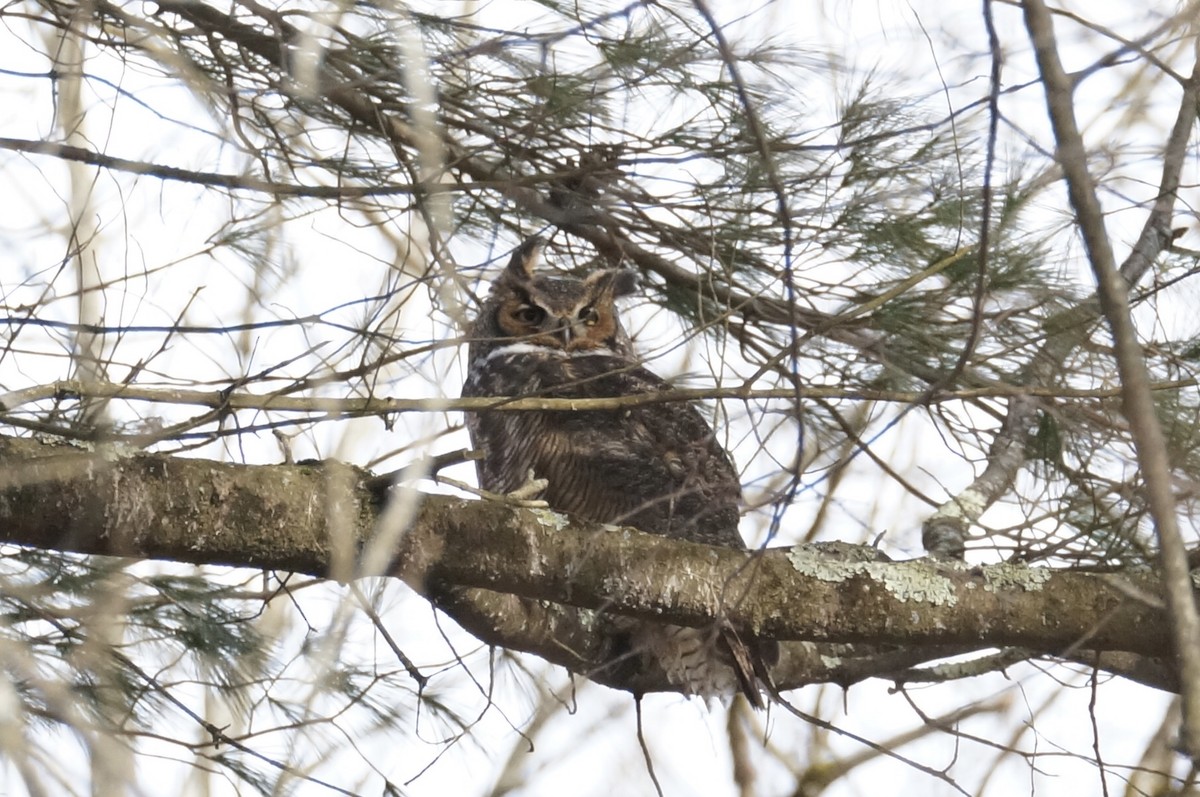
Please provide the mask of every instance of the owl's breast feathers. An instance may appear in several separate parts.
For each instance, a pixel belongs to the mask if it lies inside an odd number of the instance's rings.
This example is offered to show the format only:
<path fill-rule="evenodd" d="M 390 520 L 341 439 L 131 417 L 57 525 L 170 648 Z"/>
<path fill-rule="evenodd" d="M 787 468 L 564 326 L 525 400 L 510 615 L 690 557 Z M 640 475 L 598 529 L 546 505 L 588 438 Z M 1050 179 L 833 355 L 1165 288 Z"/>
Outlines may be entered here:
<path fill-rule="evenodd" d="M 527 482 L 530 474 L 549 483 L 541 495 L 552 508 L 597 522 L 632 526 L 646 532 L 737 549 L 746 548 L 738 532 L 740 487 L 737 471 L 706 420 L 694 407 L 681 401 L 628 406 L 617 410 L 468 412 L 467 422 L 474 444 L 485 452 L 478 464 L 482 488 L 508 494 Z M 462 395 L 564 398 L 618 397 L 670 390 L 669 384 L 628 357 L 606 349 L 573 352 L 520 342 L 496 345 L 474 356 Z M 635 633 L 636 645 L 656 655 L 671 681 L 698 695 L 728 694 L 737 687 L 757 706 L 763 706 L 757 682 L 770 683 L 765 662 L 775 662 L 779 646 L 736 631 L 725 622 L 710 630 L 646 626 Z M 702 653 L 714 649 L 722 664 Z"/>
<path fill-rule="evenodd" d="M 552 508 L 598 522 L 629 525 L 647 532 L 733 548 L 745 548 L 737 529 L 740 486 L 737 472 L 706 421 L 694 407 L 682 402 L 644 404 L 613 410 L 469 413 L 467 422 L 476 444 L 486 451 L 479 470 L 483 488 L 498 492 L 511 492 L 524 483 L 530 470 L 549 484 L 542 496 Z M 518 344 L 498 348 L 472 367 L 462 393 L 467 396 L 578 398 L 626 396 L 669 390 L 667 382 L 625 358 L 606 351 L 568 352 Z"/>

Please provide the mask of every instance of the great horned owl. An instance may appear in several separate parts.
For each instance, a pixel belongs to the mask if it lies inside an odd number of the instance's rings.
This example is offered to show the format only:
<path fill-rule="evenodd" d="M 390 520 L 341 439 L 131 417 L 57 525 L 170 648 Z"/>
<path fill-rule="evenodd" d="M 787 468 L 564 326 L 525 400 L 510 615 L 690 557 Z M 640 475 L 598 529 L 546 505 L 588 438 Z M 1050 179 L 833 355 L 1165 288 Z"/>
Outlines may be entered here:
<path fill-rule="evenodd" d="M 481 487 L 497 493 L 512 493 L 535 477 L 546 481 L 540 497 L 553 509 L 597 522 L 631 526 L 646 532 L 731 548 L 746 547 L 738 532 L 740 486 L 736 470 L 702 415 L 689 404 L 675 402 L 640 405 L 613 411 L 467 413 L 467 423 L 474 445 L 484 452 L 477 464 Z M 618 316 L 614 301 L 637 290 L 636 272 L 628 270 L 600 270 L 582 279 L 536 273 L 542 243 L 536 237 L 521 245 L 495 283 L 470 331 L 469 366 L 463 396 L 527 396 L 581 398 L 657 392 L 670 388 L 664 380 L 641 366 Z M 767 677 L 763 659 L 774 659 L 778 649 L 737 634 L 726 625 L 706 630 L 640 622 L 628 635 L 633 657 L 655 657 L 671 682 L 689 693 L 712 697 L 743 691 L 755 706 L 763 705 L 757 682 Z"/>

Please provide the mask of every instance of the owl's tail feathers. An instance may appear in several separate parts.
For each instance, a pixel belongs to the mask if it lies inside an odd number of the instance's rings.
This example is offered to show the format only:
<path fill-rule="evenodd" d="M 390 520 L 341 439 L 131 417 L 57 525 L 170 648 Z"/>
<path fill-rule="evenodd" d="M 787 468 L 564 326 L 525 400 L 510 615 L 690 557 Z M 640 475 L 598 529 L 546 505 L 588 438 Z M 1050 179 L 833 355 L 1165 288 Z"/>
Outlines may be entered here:
<path fill-rule="evenodd" d="M 778 691 L 771 679 L 768 667 L 778 662 L 779 650 L 777 642 L 760 640 L 752 635 L 738 632 L 734 627 L 726 623 L 721 623 L 720 634 L 723 645 L 729 655 L 730 663 L 742 692 L 754 708 L 762 709 L 766 708 L 762 693 L 764 688 L 769 695 L 777 695 Z"/>

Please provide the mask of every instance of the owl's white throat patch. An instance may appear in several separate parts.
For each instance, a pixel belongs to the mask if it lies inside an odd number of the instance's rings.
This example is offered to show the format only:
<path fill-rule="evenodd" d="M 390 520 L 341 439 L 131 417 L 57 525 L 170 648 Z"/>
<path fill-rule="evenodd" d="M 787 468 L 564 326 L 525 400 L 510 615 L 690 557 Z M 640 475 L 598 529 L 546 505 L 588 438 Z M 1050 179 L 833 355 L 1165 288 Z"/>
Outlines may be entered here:
<path fill-rule="evenodd" d="M 523 354 L 536 354 L 540 356 L 550 356 L 564 358 L 574 358 L 590 356 L 605 356 L 612 357 L 616 356 L 615 352 L 606 347 L 602 347 L 570 351 L 524 342 L 516 342 L 501 346 L 488 353 L 485 362 L 489 362 L 497 358 Z"/>
<path fill-rule="evenodd" d="M 467 376 L 467 383 L 478 384 L 484 372 L 493 367 L 498 360 L 523 355 L 533 355 L 564 359 L 572 359 L 593 356 L 617 357 L 616 353 L 607 347 L 570 351 L 524 342 L 514 342 L 498 347 L 490 352 L 482 359 L 470 365 Z"/>

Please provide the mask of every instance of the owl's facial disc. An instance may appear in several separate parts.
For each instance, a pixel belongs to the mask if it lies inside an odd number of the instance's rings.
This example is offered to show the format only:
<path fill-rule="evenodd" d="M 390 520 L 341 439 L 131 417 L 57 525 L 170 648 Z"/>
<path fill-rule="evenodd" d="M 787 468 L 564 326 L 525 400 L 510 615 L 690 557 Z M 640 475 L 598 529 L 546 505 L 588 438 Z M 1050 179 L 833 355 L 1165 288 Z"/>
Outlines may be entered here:
<path fill-rule="evenodd" d="M 538 345 L 571 351 L 610 347 L 615 325 L 611 308 L 598 307 L 595 303 L 583 302 L 569 308 L 546 308 L 528 297 L 514 297 L 512 301 L 505 303 L 499 310 L 498 324 L 503 331 L 513 338 Z"/>
<path fill-rule="evenodd" d="M 606 349 L 616 352 L 629 344 L 619 322 L 614 300 L 636 289 L 635 273 L 627 270 L 608 270 L 595 272 L 584 279 L 535 273 L 537 246 L 521 246 L 495 288 L 494 327 L 509 340 L 570 352 Z"/>

